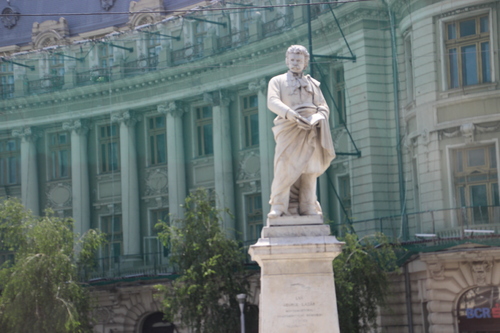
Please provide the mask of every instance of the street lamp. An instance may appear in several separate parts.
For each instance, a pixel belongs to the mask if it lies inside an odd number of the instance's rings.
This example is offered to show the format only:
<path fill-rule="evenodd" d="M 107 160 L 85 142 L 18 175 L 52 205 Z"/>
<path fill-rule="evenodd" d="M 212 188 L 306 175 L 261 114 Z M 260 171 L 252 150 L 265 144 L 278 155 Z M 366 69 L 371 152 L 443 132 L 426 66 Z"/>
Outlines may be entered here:
<path fill-rule="evenodd" d="M 239 304 L 240 312 L 241 331 L 241 333 L 245 333 L 245 325 L 244 310 L 245 302 L 247 295 L 245 294 L 238 294 L 236 297 Z"/>

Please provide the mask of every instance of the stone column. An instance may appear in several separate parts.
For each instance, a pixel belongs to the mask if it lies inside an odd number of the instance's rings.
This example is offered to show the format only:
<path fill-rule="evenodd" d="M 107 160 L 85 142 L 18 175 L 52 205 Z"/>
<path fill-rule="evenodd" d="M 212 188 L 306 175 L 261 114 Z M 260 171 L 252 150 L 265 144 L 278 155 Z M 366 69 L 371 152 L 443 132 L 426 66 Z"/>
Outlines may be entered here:
<path fill-rule="evenodd" d="M 186 175 L 185 171 L 186 167 L 184 152 L 184 144 L 182 118 L 185 110 L 179 102 L 172 102 L 167 105 L 157 105 L 158 112 L 162 113 L 166 115 L 167 149 L 168 177 L 168 188 L 169 212 L 174 219 L 180 219 L 184 217 L 184 211 L 181 206 L 186 198 Z"/>
<path fill-rule="evenodd" d="M 83 234 L 90 229 L 90 210 L 91 212 L 90 201 L 88 159 L 88 147 L 87 142 L 88 124 L 83 120 L 76 120 L 63 123 L 63 129 L 71 132 L 71 166 L 72 188 L 72 213 L 75 223 L 73 228 L 75 233 Z"/>
<path fill-rule="evenodd" d="M 34 215 L 40 215 L 39 204 L 39 195 L 37 159 L 36 141 L 39 137 L 32 127 L 24 127 L 24 128 L 14 129 L 12 133 L 13 136 L 21 139 L 21 144 L 20 148 L 21 152 L 20 159 L 21 157 L 21 189 L 22 203 L 27 209 L 31 210 Z"/>
<path fill-rule="evenodd" d="M 139 201 L 139 192 L 137 162 L 136 143 L 135 126 L 137 119 L 128 111 L 111 115 L 111 121 L 119 123 L 120 129 L 120 151 L 121 185 L 122 195 L 121 193 L 122 221 L 123 239 L 124 255 L 136 255 L 140 254 L 140 224 Z"/>
<path fill-rule="evenodd" d="M 231 212 L 235 212 L 234 205 L 234 187 L 233 162 L 231 142 L 230 122 L 229 113 L 229 106 L 230 100 L 223 91 L 217 91 L 212 93 L 213 109 L 213 128 L 214 158 L 215 180 L 215 188 L 217 196 L 216 201 L 217 208 L 222 209 L 228 208 Z M 223 213 L 223 226 L 228 236 L 235 238 L 235 225 L 234 220 L 228 213 Z"/>
<path fill-rule="evenodd" d="M 270 190 L 273 177 L 274 163 L 274 158 L 275 142 L 272 130 L 275 114 L 268 110 L 267 105 L 267 82 L 264 78 L 250 83 L 249 84 L 249 91 L 257 92 L 258 98 L 259 137 L 260 164 L 261 182 L 261 189 L 263 220 L 264 225 L 267 218 L 267 214 L 270 210 L 270 206 L 269 202 L 270 198 Z"/>

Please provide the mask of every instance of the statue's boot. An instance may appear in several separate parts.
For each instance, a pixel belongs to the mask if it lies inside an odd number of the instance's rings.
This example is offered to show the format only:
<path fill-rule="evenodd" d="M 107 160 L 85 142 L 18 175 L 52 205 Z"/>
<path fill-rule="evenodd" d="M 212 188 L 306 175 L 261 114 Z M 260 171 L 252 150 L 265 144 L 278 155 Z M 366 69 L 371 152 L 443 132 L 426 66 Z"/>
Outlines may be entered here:
<path fill-rule="evenodd" d="M 285 209 L 284 205 L 272 205 L 271 208 L 270 212 L 268 214 L 268 218 L 277 218 L 281 216 L 285 213 Z"/>

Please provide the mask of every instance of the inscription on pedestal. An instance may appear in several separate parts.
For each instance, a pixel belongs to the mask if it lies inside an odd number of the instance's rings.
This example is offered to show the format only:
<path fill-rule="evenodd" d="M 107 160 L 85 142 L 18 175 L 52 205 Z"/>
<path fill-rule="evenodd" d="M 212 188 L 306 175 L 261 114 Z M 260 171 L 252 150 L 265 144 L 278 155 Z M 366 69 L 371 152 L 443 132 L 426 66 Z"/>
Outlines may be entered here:
<path fill-rule="evenodd" d="M 283 326 L 290 328 L 310 327 L 314 326 L 314 322 L 319 318 L 324 316 L 324 309 L 320 307 L 316 297 L 312 297 L 312 294 L 304 295 L 303 293 L 308 291 L 294 291 L 289 295 L 285 296 L 285 300 L 277 311 L 276 316 Z M 299 287 L 292 285 L 289 289 L 301 289 L 305 287 L 303 285 Z"/>

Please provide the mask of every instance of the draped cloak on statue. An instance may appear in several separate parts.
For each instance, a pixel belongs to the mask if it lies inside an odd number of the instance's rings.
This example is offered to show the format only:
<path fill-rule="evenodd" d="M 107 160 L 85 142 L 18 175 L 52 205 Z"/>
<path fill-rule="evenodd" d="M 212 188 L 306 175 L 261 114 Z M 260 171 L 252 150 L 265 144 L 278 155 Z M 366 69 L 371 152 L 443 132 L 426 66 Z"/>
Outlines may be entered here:
<path fill-rule="evenodd" d="M 329 115 L 329 110 L 319 86 L 319 82 L 308 75 L 297 76 L 289 70 L 287 73 L 273 77 L 270 81 L 268 87 L 268 108 L 277 115 L 274 121 L 273 131 L 276 143 L 274 163 L 274 177 L 271 189 L 270 205 L 283 205 L 285 212 L 288 212 L 289 202 L 281 202 L 297 200 L 297 198 L 293 199 L 294 195 L 292 187 L 303 174 L 310 174 L 317 177 L 326 171 L 335 156 L 335 152 L 331 136 L 328 119 Z M 306 118 L 314 114 L 319 113 L 323 115 L 316 126 L 309 130 L 300 128 L 296 122 L 286 119 L 286 114 L 290 108 Z"/>

